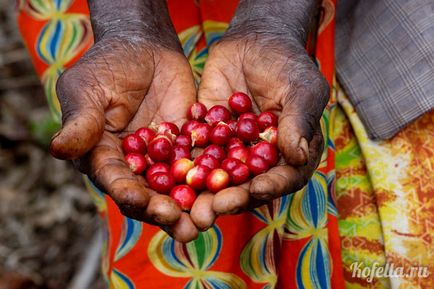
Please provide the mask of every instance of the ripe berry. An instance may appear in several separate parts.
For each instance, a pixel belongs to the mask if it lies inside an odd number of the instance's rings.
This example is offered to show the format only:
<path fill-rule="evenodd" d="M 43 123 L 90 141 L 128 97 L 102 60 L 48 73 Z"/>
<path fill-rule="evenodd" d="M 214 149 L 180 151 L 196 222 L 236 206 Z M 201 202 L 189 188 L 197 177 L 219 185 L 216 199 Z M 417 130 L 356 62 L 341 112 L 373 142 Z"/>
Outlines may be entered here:
<path fill-rule="evenodd" d="M 147 149 L 146 148 L 146 144 L 144 140 L 139 136 L 135 134 L 129 134 L 123 139 L 122 143 L 122 147 L 125 154 L 132 153 L 146 154 Z"/>
<path fill-rule="evenodd" d="M 125 160 L 129 166 L 129 167 L 133 173 L 137 174 L 141 174 L 145 171 L 147 164 L 146 166 L 146 161 L 144 156 L 142 154 L 134 153 L 130 153 L 125 156 Z"/>
<path fill-rule="evenodd" d="M 165 173 L 169 173 L 170 171 L 170 166 L 164 163 L 156 163 L 152 165 L 151 165 L 146 172 L 146 179 L 149 180 L 153 174 L 161 172 Z"/>
<path fill-rule="evenodd" d="M 278 131 L 276 127 L 275 126 L 271 126 L 267 128 L 266 128 L 263 132 L 259 134 L 260 139 L 261 139 L 273 145 L 277 145 L 277 137 Z"/>
<path fill-rule="evenodd" d="M 164 194 L 168 194 L 175 185 L 175 181 L 173 177 L 170 173 L 161 172 L 157 172 L 157 173 L 152 174 L 149 179 L 147 179 L 148 183 L 150 187 L 151 188 L 159 193 Z"/>
<path fill-rule="evenodd" d="M 221 147 L 217 145 L 213 144 L 212 144 L 205 148 L 205 149 L 203 153 L 214 157 L 220 162 L 224 160 L 226 156 L 225 150 Z"/>
<path fill-rule="evenodd" d="M 186 179 L 186 183 L 192 187 L 194 189 L 198 191 L 203 190 L 206 188 L 206 181 L 207 177 L 210 172 L 209 168 L 205 166 L 200 165 L 192 168 L 187 174 Z"/>
<path fill-rule="evenodd" d="M 190 137 L 192 132 L 192 131 L 197 124 L 199 124 L 199 122 L 195 120 L 189 120 L 182 125 L 181 130 L 181 134 Z"/>
<path fill-rule="evenodd" d="M 210 155 L 206 154 L 202 154 L 194 160 L 194 164 L 197 166 L 200 165 L 205 166 L 212 170 L 218 168 L 220 165 L 218 160 L 214 157 Z"/>
<path fill-rule="evenodd" d="M 202 122 L 204 119 L 207 113 L 207 109 L 205 105 L 201 103 L 193 103 L 189 108 L 187 112 L 187 118 L 190 120 L 196 120 Z"/>
<path fill-rule="evenodd" d="M 175 142 L 174 144 L 180 146 L 184 146 L 190 148 L 192 147 L 192 144 L 191 137 L 184 135 L 180 135 L 176 137 Z"/>
<path fill-rule="evenodd" d="M 149 155 L 152 159 L 153 160 L 157 162 L 163 162 L 168 161 L 170 157 L 172 152 L 172 145 L 170 140 L 165 136 L 158 136 L 152 140 L 149 144 L 148 149 L 148 153 Z"/>
<path fill-rule="evenodd" d="M 239 121 L 237 125 L 237 135 L 242 141 L 249 142 L 256 140 L 259 136 L 259 130 L 258 126 L 256 122 L 250 119 L 244 119 L 240 121 Z"/>
<path fill-rule="evenodd" d="M 234 112 L 239 115 L 240 114 L 251 111 L 252 107 L 252 102 L 248 95 L 242 92 L 236 92 L 229 98 L 228 103 L 233 112 Z"/>
<path fill-rule="evenodd" d="M 259 114 L 258 119 L 258 127 L 259 127 L 261 131 L 263 131 L 267 128 L 272 126 L 276 127 L 278 123 L 278 118 L 274 113 L 267 111 Z"/>
<path fill-rule="evenodd" d="M 174 146 L 170 157 L 170 163 L 172 163 L 180 159 L 185 158 L 190 159 L 191 157 L 190 149 L 188 147 L 184 146 Z"/>
<path fill-rule="evenodd" d="M 186 211 L 192 210 L 191 209 L 196 198 L 196 194 L 195 192 L 190 186 L 186 185 L 178 185 L 173 188 L 170 193 L 170 197 L 174 199 L 176 203 L 180 206 L 181 210 Z"/>
<path fill-rule="evenodd" d="M 248 181 L 250 174 L 249 168 L 246 164 L 242 163 L 238 163 L 230 172 L 229 170 L 230 182 L 234 185 L 239 185 Z"/>
<path fill-rule="evenodd" d="M 259 156 L 255 155 L 250 155 L 248 159 L 247 160 L 246 164 L 248 167 L 253 176 L 256 176 L 265 172 L 269 169 L 269 166 L 266 160 L 265 160 Z"/>
<path fill-rule="evenodd" d="M 139 136 L 144 140 L 147 145 L 154 139 L 156 134 L 155 131 L 149 128 L 146 127 L 140 128 L 134 133 Z"/>
<path fill-rule="evenodd" d="M 208 190 L 214 193 L 215 193 L 227 187 L 229 183 L 229 176 L 227 172 L 225 170 L 221 169 L 215 169 L 211 171 L 207 177 L 206 183 Z"/>
<path fill-rule="evenodd" d="M 157 133 L 160 134 L 164 134 L 167 132 L 168 132 L 176 136 L 178 136 L 180 133 L 179 129 L 174 123 L 168 122 L 161 122 L 158 126 Z"/>
<path fill-rule="evenodd" d="M 221 168 L 228 172 L 232 171 L 237 165 L 242 164 L 243 163 L 239 160 L 234 158 L 228 158 L 224 160 L 223 161 L 221 164 Z"/>
<path fill-rule="evenodd" d="M 194 163 L 190 159 L 184 158 L 183 158 L 174 162 L 170 169 L 170 171 L 172 175 L 177 183 L 185 183 L 186 179 L 186 176 L 189 170 L 190 170 L 194 167 Z"/>
<path fill-rule="evenodd" d="M 231 114 L 227 108 L 221 105 L 216 105 L 212 107 L 211 107 L 207 114 L 206 113 L 205 121 L 211 125 L 211 126 L 215 126 L 216 125 L 220 122 L 225 122 L 230 120 L 231 118 Z"/>
<path fill-rule="evenodd" d="M 191 137 L 193 146 L 201 147 L 205 147 L 209 142 L 210 140 L 210 136 L 212 128 L 211 126 L 205 123 L 198 123 L 193 129 L 191 133 Z"/>
<path fill-rule="evenodd" d="M 238 122 L 245 119 L 250 119 L 256 122 L 258 120 L 258 116 L 252 112 L 246 112 L 248 113 L 244 113 L 239 116 L 238 121 Z"/>
<path fill-rule="evenodd" d="M 230 128 L 226 123 L 222 122 L 220 122 L 215 126 L 211 132 L 210 136 L 210 140 L 213 144 L 220 145 L 226 145 L 229 140 L 232 134 L 232 130 Z"/>
<path fill-rule="evenodd" d="M 243 147 L 236 147 L 229 150 L 227 156 L 229 158 L 234 158 L 239 160 L 244 163 L 246 162 L 249 155 L 249 153 L 247 149 Z"/>
<path fill-rule="evenodd" d="M 233 137 L 234 138 L 230 138 L 228 143 L 226 147 L 226 148 L 228 151 L 233 148 L 240 147 L 244 147 L 244 144 L 239 138 Z"/>
<path fill-rule="evenodd" d="M 277 148 L 273 145 L 267 142 L 261 141 L 250 148 L 250 155 L 255 155 L 260 157 L 264 159 L 268 164 L 271 167 L 275 166 L 278 162 L 279 160 L 279 156 Z"/>

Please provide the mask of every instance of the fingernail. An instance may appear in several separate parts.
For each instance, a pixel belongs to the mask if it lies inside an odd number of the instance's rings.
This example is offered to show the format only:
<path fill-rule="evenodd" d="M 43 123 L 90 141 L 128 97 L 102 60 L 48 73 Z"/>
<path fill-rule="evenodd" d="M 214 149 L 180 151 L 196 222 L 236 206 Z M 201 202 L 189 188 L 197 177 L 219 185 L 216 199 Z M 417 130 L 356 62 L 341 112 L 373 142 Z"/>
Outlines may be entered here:
<path fill-rule="evenodd" d="M 303 137 L 301 137 L 299 143 L 299 147 L 304 155 L 304 163 L 306 164 L 308 162 L 309 156 L 309 151 L 308 144 L 307 140 Z"/>

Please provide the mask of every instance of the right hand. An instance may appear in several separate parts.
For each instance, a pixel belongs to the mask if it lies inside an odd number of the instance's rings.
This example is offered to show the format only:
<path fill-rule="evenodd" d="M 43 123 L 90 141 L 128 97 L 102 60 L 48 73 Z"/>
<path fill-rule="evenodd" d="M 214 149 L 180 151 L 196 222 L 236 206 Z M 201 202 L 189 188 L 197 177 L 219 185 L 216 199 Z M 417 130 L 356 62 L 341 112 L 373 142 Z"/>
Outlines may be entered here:
<path fill-rule="evenodd" d="M 148 126 L 153 122 L 170 121 L 180 125 L 185 121 L 186 110 L 196 99 L 196 90 L 190 66 L 180 49 L 173 49 L 154 44 L 135 35 L 129 37 L 125 35 L 121 38 L 112 37 L 100 40 L 73 66 L 62 74 L 57 84 L 57 93 L 61 106 L 63 117 L 63 127 L 52 139 L 50 150 L 55 158 L 73 160 L 80 171 L 88 175 L 93 182 L 113 199 L 125 216 L 162 227 L 177 240 L 186 242 L 196 238 L 198 232 L 188 214 L 182 212 L 173 199 L 168 196 L 159 194 L 147 187 L 146 182 L 143 177 L 132 173 L 124 160 L 121 144 L 121 137 L 141 127 Z"/>

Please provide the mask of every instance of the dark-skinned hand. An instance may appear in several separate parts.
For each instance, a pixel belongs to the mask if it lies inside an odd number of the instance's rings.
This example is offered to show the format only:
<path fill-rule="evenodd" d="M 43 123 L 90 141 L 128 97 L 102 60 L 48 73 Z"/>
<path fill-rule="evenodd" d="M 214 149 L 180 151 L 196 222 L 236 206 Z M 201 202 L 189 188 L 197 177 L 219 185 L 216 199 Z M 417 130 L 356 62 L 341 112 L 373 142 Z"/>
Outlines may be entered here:
<path fill-rule="evenodd" d="M 188 214 L 182 212 L 173 199 L 168 196 L 158 194 L 148 187 L 143 177 L 132 173 L 124 160 L 120 137 L 133 132 L 138 128 L 165 121 L 173 122 L 179 125 L 185 121 L 185 112 L 189 106 L 196 101 L 196 90 L 190 66 L 181 51 L 149 44 L 141 39 L 112 37 L 98 42 L 72 67 L 63 73 L 57 84 L 57 91 L 63 113 L 63 129 L 52 139 L 51 152 L 56 158 L 73 160 L 80 171 L 88 175 L 95 184 L 115 201 L 122 213 L 126 216 L 152 224 L 161 226 L 176 239 L 183 242 L 193 240 L 198 234 Z"/>
<path fill-rule="evenodd" d="M 203 201 L 198 200 L 191 213 L 193 220 L 198 227 L 203 230 L 209 227 L 211 218 L 206 218 L 196 212 L 195 208 L 211 207 L 217 215 L 237 213 L 260 206 L 284 195 L 296 192 L 306 184 L 319 164 L 323 149 L 323 138 L 320 126 L 320 119 L 329 97 L 328 84 L 306 52 L 303 41 L 283 37 L 272 33 L 253 33 L 256 24 L 244 29 L 242 24 L 230 28 L 225 36 L 212 48 L 205 66 L 198 94 L 199 101 L 210 107 L 217 104 L 227 106 L 227 100 L 232 93 L 238 91 L 247 93 L 252 99 L 254 112 L 271 111 L 279 116 L 278 129 L 278 144 L 282 157 L 280 164 L 263 174 L 257 176 L 247 183 L 236 187 L 229 187 Z"/>

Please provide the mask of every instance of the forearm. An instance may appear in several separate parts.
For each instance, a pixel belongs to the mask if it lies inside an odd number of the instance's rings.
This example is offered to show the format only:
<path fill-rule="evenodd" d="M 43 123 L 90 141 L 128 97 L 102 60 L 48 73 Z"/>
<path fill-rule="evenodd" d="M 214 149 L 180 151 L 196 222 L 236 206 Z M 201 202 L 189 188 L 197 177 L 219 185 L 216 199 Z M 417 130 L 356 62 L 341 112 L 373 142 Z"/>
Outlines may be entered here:
<path fill-rule="evenodd" d="M 320 0 L 240 0 L 239 5 L 231 22 L 228 31 L 228 36 L 248 35 L 255 34 L 257 35 L 264 34 L 268 36 L 299 41 L 301 44 L 305 45 L 309 31 L 314 16 L 320 4 Z"/>
<path fill-rule="evenodd" d="M 174 29 L 170 19 L 165 0 L 87 0 L 88 3 L 93 31 L 96 42 L 103 38 L 110 37 L 116 37 L 127 38 L 134 40 L 135 37 L 148 40 L 151 42 L 160 44 L 167 47 L 178 49 L 180 45 Z"/>

